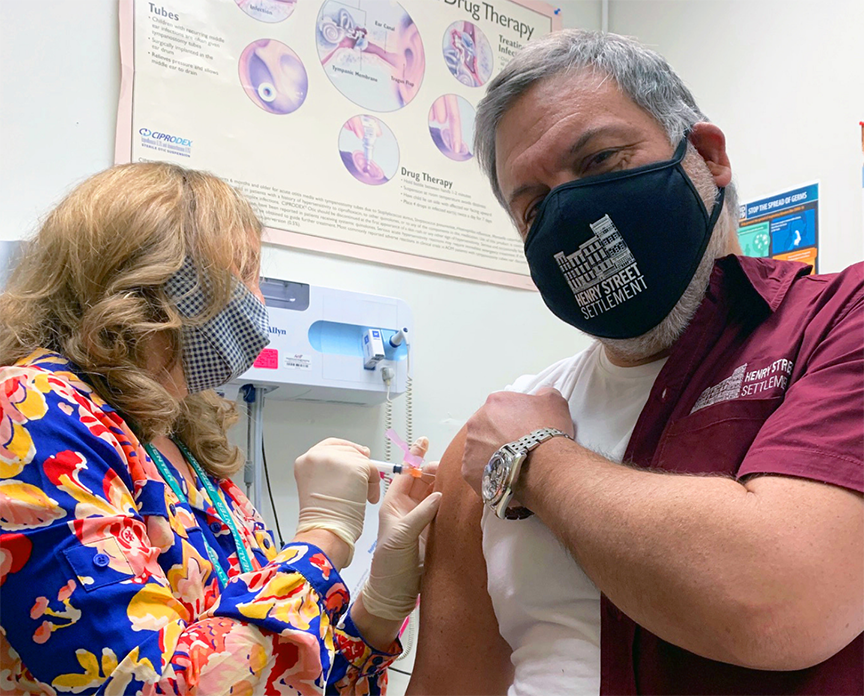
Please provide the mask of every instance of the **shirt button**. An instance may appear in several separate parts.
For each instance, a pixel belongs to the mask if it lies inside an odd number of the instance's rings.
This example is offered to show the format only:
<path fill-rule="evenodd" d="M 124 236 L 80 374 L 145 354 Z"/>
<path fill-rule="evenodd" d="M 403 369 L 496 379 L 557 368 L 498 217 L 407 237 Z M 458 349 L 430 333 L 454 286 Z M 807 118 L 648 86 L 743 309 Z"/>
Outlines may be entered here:
<path fill-rule="evenodd" d="M 209 526 L 210 530 L 215 534 L 216 534 L 222 531 L 222 526 L 219 522 L 215 521 L 214 521 L 209 524 Z"/>
<path fill-rule="evenodd" d="M 105 567 L 110 564 L 110 560 L 109 556 L 103 553 L 97 553 L 93 558 L 93 563 L 98 567 Z"/>
<path fill-rule="evenodd" d="M 270 547 L 270 542 L 269 538 L 265 537 L 263 539 L 263 545 L 265 549 L 269 549 Z"/>
<path fill-rule="evenodd" d="M 664 388 L 661 394 L 661 402 L 665 402 L 667 400 L 668 388 Z"/>
<path fill-rule="evenodd" d="M 169 510 L 171 514 L 172 515 L 176 515 L 176 508 L 175 504 L 171 503 L 169 506 Z"/>

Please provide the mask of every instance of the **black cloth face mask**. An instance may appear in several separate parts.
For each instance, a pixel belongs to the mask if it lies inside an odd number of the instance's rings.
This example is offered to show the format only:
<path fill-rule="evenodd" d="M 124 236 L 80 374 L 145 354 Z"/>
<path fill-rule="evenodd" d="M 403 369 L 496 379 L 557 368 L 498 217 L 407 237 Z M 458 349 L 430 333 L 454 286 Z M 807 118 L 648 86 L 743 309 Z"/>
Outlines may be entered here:
<path fill-rule="evenodd" d="M 700 196 L 681 164 L 689 142 L 686 133 L 671 160 L 565 183 L 553 189 L 543 201 L 525 242 L 525 254 L 533 280 L 550 310 L 561 319 L 592 336 L 620 339 L 638 337 L 660 324 L 683 295 L 702 258 L 723 205 L 725 189 L 720 188 L 710 217 Z"/>

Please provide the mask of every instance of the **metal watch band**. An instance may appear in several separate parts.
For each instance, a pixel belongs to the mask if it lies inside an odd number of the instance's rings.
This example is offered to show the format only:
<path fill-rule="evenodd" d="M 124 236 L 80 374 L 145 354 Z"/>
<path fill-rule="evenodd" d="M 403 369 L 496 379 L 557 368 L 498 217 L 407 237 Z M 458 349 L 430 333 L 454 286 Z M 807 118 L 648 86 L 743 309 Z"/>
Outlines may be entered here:
<path fill-rule="evenodd" d="M 521 472 L 521 467 L 524 460 L 520 458 L 511 474 L 507 483 L 507 490 L 500 500 L 492 506 L 497 518 L 514 520 L 524 519 L 533 515 L 532 511 L 524 507 L 509 508 L 509 503 L 513 496 L 512 489 Z M 521 438 L 504 446 L 519 456 L 524 454 L 524 458 L 534 449 L 541 444 L 557 436 L 562 436 L 572 440 L 572 438 L 564 432 L 554 428 L 540 428 Z"/>
<path fill-rule="evenodd" d="M 516 441 L 509 443 L 510 447 L 515 450 L 524 450 L 529 452 L 535 448 L 540 444 L 556 436 L 561 436 L 572 439 L 569 435 L 555 428 L 540 428 L 532 432 Z"/>

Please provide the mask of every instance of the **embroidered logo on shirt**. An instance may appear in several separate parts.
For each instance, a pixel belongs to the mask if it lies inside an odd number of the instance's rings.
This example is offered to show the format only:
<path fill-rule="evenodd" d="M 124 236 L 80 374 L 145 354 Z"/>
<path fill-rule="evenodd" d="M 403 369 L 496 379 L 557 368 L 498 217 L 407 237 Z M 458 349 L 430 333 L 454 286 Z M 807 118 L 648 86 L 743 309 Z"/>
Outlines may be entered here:
<path fill-rule="evenodd" d="M 594 234 L 569 256 L 560 251 L 554 257 L 584 316 L 588 318 L 597 316 L 631 299 L 646 289 L 646 283 L 629 248 L 608 214 L 590 225 Z"/>
<path fill-rule="evenodd" d="M 691 410 L 691 414 L 713 404 L 738 398 L 741 394 L 741 389 L 746 372 L 747 364 L 745 363 L 734 370 L 731 376 L 725 379 L 718 384 L 703 391 L 696 403 Z"/>
<path fill-rule="evenodd" d="M 779 388 L 782 392 L 787 388 L 789 379 L 794 365 L 793 361 L 784 358 L 776 360 L 761 368 L 748 370 L 748 362 L 735 369 L 731 375 L 716 385 L 704 390 L 692 408 L 690 414 L 714 404 L 743 397 L 756 395 L 764 391 Z"/>

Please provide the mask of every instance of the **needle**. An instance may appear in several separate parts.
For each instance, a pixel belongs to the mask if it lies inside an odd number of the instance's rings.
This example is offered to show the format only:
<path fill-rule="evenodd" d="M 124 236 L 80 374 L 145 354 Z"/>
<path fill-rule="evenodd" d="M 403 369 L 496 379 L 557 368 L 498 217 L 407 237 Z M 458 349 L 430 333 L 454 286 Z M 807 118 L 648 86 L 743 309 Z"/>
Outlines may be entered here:
<path fill-rule="evenodd" d="M 421 468 L 402 464 L 396 464 L 388 462 L 374 460 L 370 460 L 382 474 L 390 475 L 403 474 L 408 474 L 415 478 L 423 477 L 424 473 Z"/>

